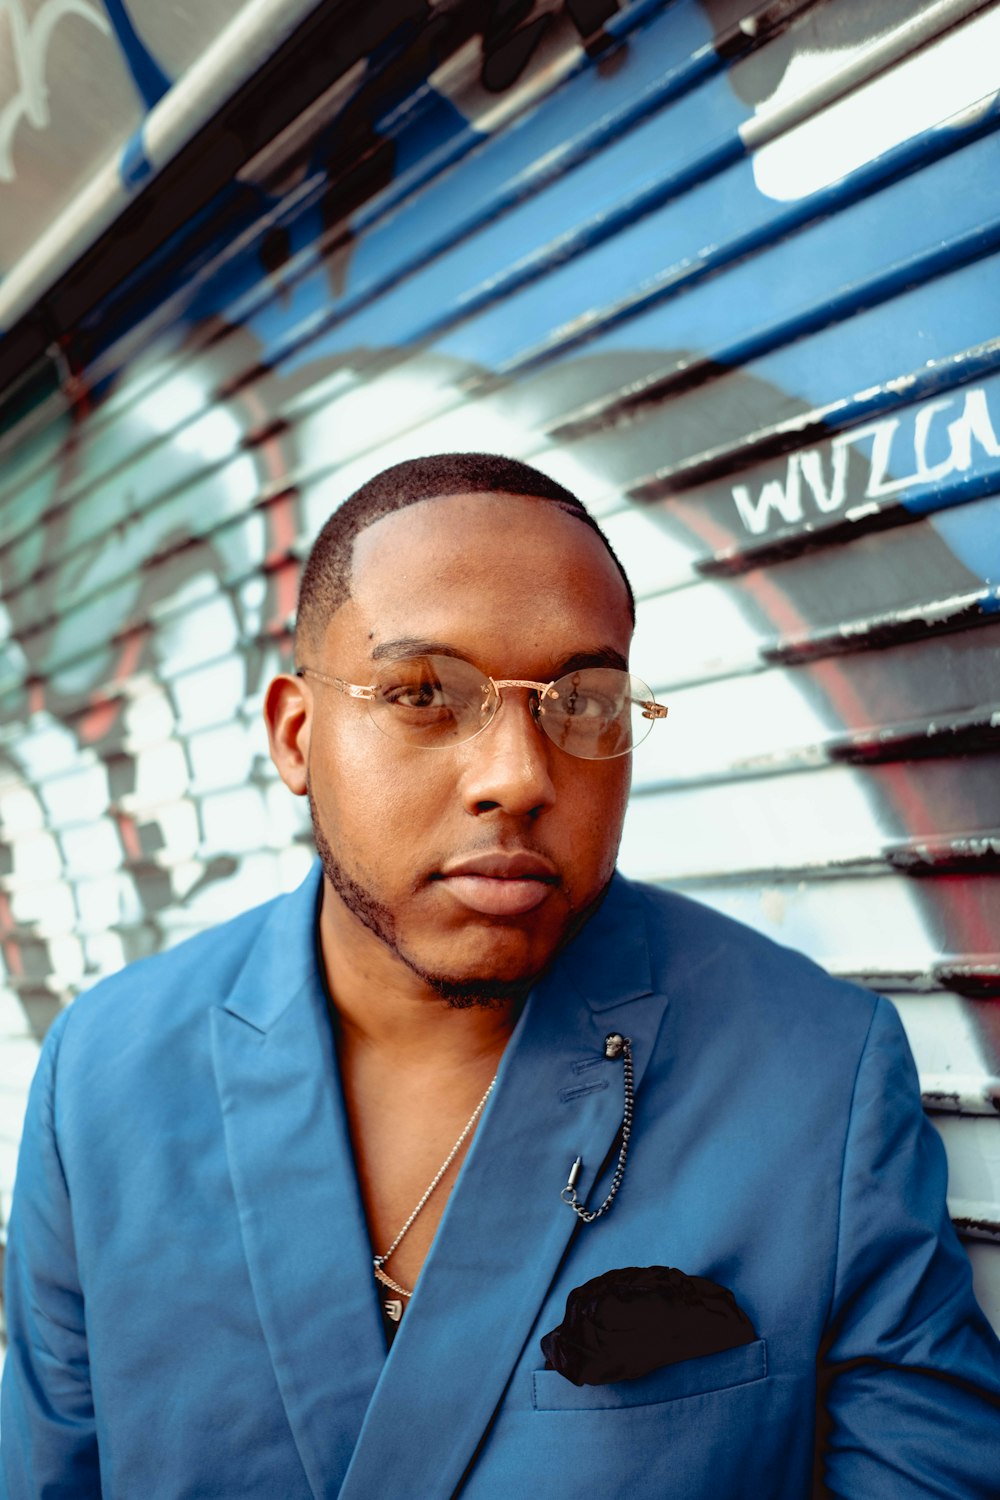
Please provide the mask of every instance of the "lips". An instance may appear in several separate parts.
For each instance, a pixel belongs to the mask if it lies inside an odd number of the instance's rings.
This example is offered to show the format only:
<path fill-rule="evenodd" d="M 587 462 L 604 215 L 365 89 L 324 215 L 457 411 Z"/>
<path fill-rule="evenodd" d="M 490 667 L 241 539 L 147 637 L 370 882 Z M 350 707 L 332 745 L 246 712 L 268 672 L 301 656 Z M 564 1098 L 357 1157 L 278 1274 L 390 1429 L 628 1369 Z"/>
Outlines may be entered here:
<path fill-rule="evenodd" d="M 559 882 L 559 875 L 550 861 L 535 853 L 494 851 L 456 862 L 442 871 L 436 878 L 454 899 L 471 911 L 490 916 L 509 917 L 524 915 L 542 904 Z"/>

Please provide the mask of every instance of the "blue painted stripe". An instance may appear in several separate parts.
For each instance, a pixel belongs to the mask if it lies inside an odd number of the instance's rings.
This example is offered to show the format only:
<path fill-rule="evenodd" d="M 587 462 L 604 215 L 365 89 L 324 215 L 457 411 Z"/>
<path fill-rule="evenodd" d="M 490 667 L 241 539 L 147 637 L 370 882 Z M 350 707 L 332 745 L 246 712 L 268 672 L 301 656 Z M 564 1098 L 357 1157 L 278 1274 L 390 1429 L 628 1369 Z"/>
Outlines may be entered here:
<path fill-rule="evenodd" d="M 600 237 L 613 234 L 618 225 L 645 212 L 659 197 L 664 198 L 743 152 L 740 140 L 716 140 L 702 157 L 687 149 L 687 177 L 680 166 L 672 183 L 662 168 L 673 144 L 666 122 L 676 127 L 672 135 L 685 142 L 699 140 L 713 124 L 705 108 L 707 94 L 701 89 L 688 103 L 688 119 L 667 115 L 646 137 L 636 130 L 623 145 L 623 157 L 649 157 L 661 165 L 660 180 L 634 192 L 631 202 L 617 201 L 610 210 L 599 186 L 592 196 L 589 174 L 584 170 L 566 179 L 564 193 L 548 192 L 538 213 L 543 220 L 548 209 L 548 233 L 521 215 L 511 215 L 498 226 L 499 254 L 494 256 L 488 236 L 481 236 L 468 246 L 469 258 L 484 260 L 479 295 L 462 282 L 461 266 L 450 261 L 451 318 L 494 300 Z M 376 291 L 384 289 L 443 246 L 441 222 L 472 230 L 490 213 L 499 213 L 535 176 L 551 170 L 552 158 L 572 160 L 576 140 L 600 145 L 607 126 L 607 110 L 587 138 L 584 125 L 577 137 L 568 93 L 564 93 L 544 120 L 554 137 L 548 154 L 544 137 L 533 141 L 538 154 L 502 183 L 491 177 L 490 163 L 505 166 L 512 152 L 522 150 L 528 129 L 515 128 L 482 149 L 468 165 L 469 172 L 457 172 L 395 216 L 383 230 L 377 229 L 357 245 L 348 292 L 333 316 L 342 316 Z M 832 188 L 790 208 L 762 198 L 751 181 L 747 195 L 750 217 L 764 222 L 759 234 L 783 232 L 818 212 L 833 212 L 853 195 L 869 191 L 878 180 L 909 170 L 927 156 L 946 150 L 956 138 L 952 128 L 945 132 L 930 132 L 899 147 Z M 593 97 L 579 93 L 580 108 L 590 114 L 600 107 L 599 89 L 605 81 L 590 77 Z M 608 160 L 609 179 L 620 165 L 618 180 L 623 189 L 635 175 L 634 162 Z M 730 253 L 743 254 L 756 246 L 743 223 L 745 215 L 738 214 L 727 222 L 739 222 L 744 230 Z M 442 307 L 442 296 L 422 282 L 412 299 Z M 593 205 L 593 223 L 566 232 L 578 217 L 580 204 Z M 690 268 L 692 242 L 699 247 L 694 259 L 712 263 L 700 253 L 706 241 L 691 234 L 683 247 Z M 529 246 L 535 241 L 534 255 L 522 253 L 516 266 L 510 266 L 509 245 Z M 353 342 L 379 344 L 386 340 L 365 328 Z M 433 336 L 435 328 L 426 324 L 404 336 L 414 340 Z M 731 110 L 736 105 L 727 81 L 716 81 Z M 691 57 L 685 47 L 687 88 L 694 80 Z M 655 284 L 658 270 L 661 290 L 665 277 L 662 263 L 646 278 Z M 661 101 L 672 93 L 663 76 L 658 83 Z M 554 139 L 569 119 L 568 144 Z M 682 215 L 674 214 L 682 233 L 687 223 L 687 201 Z M 718 234 L 718 221 L 705 230 L 714 245 Z M 425 239 L 421 216 L 428 216 L 433 226 Z M 988 128 L 989 122 L 978 120 L 969 133 Z M 446 327 L 449 311 L 443 311 L 436 327 Z M 728 247 L 720 246 L 714 260 L 725 259 Z M 637 86 L 641 97 L 642 78 L 624 80 Z M 639 43 L 652 44 L 653 36 L 640 36 Z M 637 107 L 629 122 L 642 117 Z M 380 239 L 386 240 L 379 262 Z M 639 297 L 652 295 L 645 286 Z M 577 306 L 568 317 L 581 315 Z M 393 323 L 401 326 L 393 308 Z"/>
<path fill-rule="evenodd" d="M 520 285 L 531 282 L 593 244 L 615 242 L 625 225 L 745 152 L 738 129 L 743 107 L 721 82 L 717 88 L 699 90 L 698 114 L 714 118 L 713 142 L 707 153 L 694 154 L 683 118 L 672 128 L 663 126 L 667 111 L 640 126 L 547 187 L 547 192 L 520 202 L 514 209 L 368 302 L 353 316 L 340 321 L 341 307 L 330 313 L 325 300 L 323 321 L 329 330 L 315 352 L 327 354 L 352 347 L 386 348 L 430 339 L 483 306 L 504 302 Z M 274 360 L 286 358 L 300 340 L 300 331 L 290 328 L 281 308 L 271 306 L 250 322 Z M 358 264 L 364 256 L 364 242 L 355 253 Z M 581 206 L 588 216 L 580 223 Z M 402 227 L 395 230 L 405 244 Z"/>
<path fill-rule="evenodd" d="M 759 549 L 793 547 L 797 534 L 807 547 L 822 541 L 824 530 L 831 530 L 830 545 L 839 545 L 848 538 L 844 528 L 848 508 L 855 513 L 849 529 L 859 537 L 877 524 L 878 514 L 903 510 L 918 518 L 973 505 L 1000 493 L 1000 341 L 993 342 L 990 365 L 982 361 L 980 378 L 968 379 L 977 361 L 943 362 L 953 375 L 959 369 L 965 383 L 942 387 L 917 401 L 880 414 L 873 423 L 839 429 L 832 436 L 701 486 L 691 487 L 669 498 L 667 508 L 657 519 L 668 526 L 676 518 L 683 529 L 686 517 L 708 516 L 728 533 L 728 542 L 716 544 L 715 553 L 755 555 Z M 738 520 L 733 491 L 736 484 L 746 491 L 755 509 L 768 489 L 788 493 L 791 464 L 798 466 L 800 521 L 790 522 L 770 508 L 768 525 L 756 533 Z M 822 477 L 829 503 L 822 510 L 816 503 L 809 472 Z M 841 503 L 829 501 L 838 467 L 846 469 Z M 984 560 L 1000 568 L 1000 546 L 989 556 L 978 557 L 970 570 L 979 575 Z M 880 494 L 869 493 L 875 473 Z M 636 498 L 647 499 L 639 486 Z M 803 458 L 809 467 L 803 477 Z"/>
<path fill-rule="evenodd" d="M 152 174 L 152 166 L 145 152 L 144 137 L 144 126 L 140 126 L 126 142 L 119 157 L 119 177 L 128 191 L 134 191 L 143 185 Z"/>
<path fill-rule="evenodd" d="M 141 39 L 127 10 L 124 0 L 102 0 L 107 12 L 134 84 L 147 109 L 151 109 L 167 92 L 171 86 L 171 80 Z"/>
<path fill-rule="evenodd" d="M 989 464 L 983 456 L 974 453 L 974 460 L 969 470 L 949 479 L 941 480 L 921 486 L 915 485 L 903 494 L 901 502 L 905 509 L 915 515 L 933 518 L 936 529 L 947 530 L 938 523 L 938 517 L 995 496 L 1000 487 L 1000 466 L 995 462 Z M 1000 545 L 984 550 L 980 548 L 973 563 L 966 561 L 971 570 L 982 573 L 984 565 L 988 567 L 990 577 L 997 578 L 1000 567 Z"/>
<path fill-rule="evenodd" d="M 654 109 L 658 79 L 667 91 L 680 87 L 667 79 L 662 35 L 644 32 L 616 55 L 616 70 L 610 79 L 584 51 L 557 93 L 559 113 L 553 113 L 548 96 L 525 113 L 512 128 L 489 137 L 463 119 L 448 100 L 444 113 L 435 109 L 442 97 L 425 85 L 391 123 L 382 120 L 378 132 L 397 144 L 394 180 L 355 211 L 348 226 L 358 239 L 348 267 L 348 283 L 335 304 L 337 318 L 358 307 L 505 206 L 544 184 L 544 174 L 531 181 L 532 170 L 541 157 L 552 156 L 552 173 L 564 169 L 574 152 L 574 131 L 598 129 L 618 107 L 623 130 L 634 113 Z M 295 209 L 284 222 L 298 246 L 298 304 L 330 310 L 330 283 L 314 212 L 329 186 L 324 161 L 313 182 L 295 195 Z M 248 322 L 274 293 L 262 280 L 252 251 L 239 267 L 228 264 L 209 307 L 233 323 Z M 693 0 L 679 0 L 671 11 L 673 48 L 684 48 L 686 35 L 700 52 L 713 58 L 708 24 Z M 662 0 L 623 9 L 615 19 L 620 40 L 665 8 Z M 455 187 L 450 169 L 477 146 L 474 166 Z M 403 206 L 379 232 L 388 237 L 386 247 L 365 233 L 399 206 Z M 429 139 L 423 111 L 436 112 L 437 140 Z M 685 10 L 691 13 L 684 35 L 676 31 L 676 17 Z M 410 133 L 421 136 L 421 155 L 411 147 Z M 585 154 L 595 146 L 581 138 L 576 153 Z M 524 183 L 506 180 L 523 173 L 530 179 Z M 363 87 L 373 87 L 370 68 Z"/>
<path fill-rule="evenodd" d="M 474 360 L 508 376 L 564 354 L 586 337 L 588 355 L 626 348 L 657 348 L 678 353 L 664 360 L 664 376 L 692 355 L 726 364 L 741 363 L 769 347 L 805 333 L 993 245 L 1000 233 L 1000 210 L 993 185 L 1000 167 L 1000 136 L 994 129 L 960 149 L 871 193 L 869 171 L 849 195 L 845 187 L 791 208 L 764 198 L 756 189 L 749 161 L 742 161 L 568 266 L 555 268 L 544 280 L 442 338 L 436 347 L 452 356 Z M 952 139 L 935 132 L 935 146 Z"/>
<path fill-rule="evenodd" d="M 818 363 L 832 372 L 828 388 L 830 402 L 838 402 L 840 422 L 856 421 L 899 402 L 899 392 L 887 388 L 889 380 L 915 367 L 932 348 L 938 365 L 922 376 L 925 390 L 938 389 L 958 378 L 967 378 L 973 372 L 966 361 L 962 375 L 943 363 L 958 347 L 954 335 L 963 331 L 962 309 L 955 310 L 948 299 L 955 294 L 968 303 L 969 314 L 978 330 L 981 325 L 982 295 L 989 296 L 989 280 L 984 281 L 977 297 L 974 293 L 949 294 L 950 282 L 945 278 L 930 292 L 931 300 L 943 300 L 938 322 L 941 334 L 937 345 L 926 343 L 928 323 L 900 310 L 895 303 L 888 304 L 887 322 L 871 335 L 871 321 L 859 326 L 856 321 L 818 335 L 825 340 L 839 340 L 845 351 L 840 359 L 807 340 L 795 350 L 778 350 L 776 358 L 785 360 L 780 377 L 761 362 L 742 372 L 759 386 L 769 385 L 775 393 L 771 404 L 775 419 L 809 407 L 801 397 L 805 379 L 799 366 L 804 365 L 806 373 Z M 745 305 L 752 307 L 756 284 L 760 291 L 760 278 L 766 274 L 768 257 L 762 256 L 754 267 L 744 295 L 726 294 L 726 278 L 720 278 L 676 301 L 676 306 L 705 315 L 704 296 L 717 293 L 722 297 L 717 310 L 718 323 L 724 334 L 730 329 L 735 313 Z M 893 359 L 882 372 L 883 380 L 868 402 L 841 403 L 842 392 L 858 389 L 859 358 L 875 349 L 894 350 Z M 971 217 L 964 223 L 967 231 L 975 240 L 975 216 L 982 207 L 975 194 L 955 193 L 954 186 L 974 185 L 978 174 L 975 157 L 963 155 L 965 178 L 953 170 L 949 183 L 954 189 L 946 201 L 967 204 Z M 803 289 L 791 273 L 787 277 L 776 274 L 766 278 L 776 297 L 786 285 L 798 297 Z M 916 214 L 916 223 L 926 237 L 929 230 L 938 237 L 932 214 Z M 879 239 L 874 233 L 855 235 L 859 254 Z M 728 430 L 725 421 L 719 423 L 717 437 L 738 442 L 743 433 Z M 829 261 L 823 256 L 816 256 L 814 269 L 819 278 L 820 307 L 822 303 L 822 273 Z M 909 245 L 915 224 L 901 218 L 899 227 L 905 243 Z M 689 447 L 669 456 L 671 461 L 683 462 L 698 454 Z M 552 299 L 555 276 L 550 276 L 538 289 Z M 704 400 L 700 397 L 684 403 L 681 411 L 692 409 Z M 830 224 L 816 225 L 818 232 L 828 233 Z M 725 383 L 712 396 L 722 400 Z M 316 357 L 316 344 L 308 348 L 309 358 Z M 704 431 L 704 423 L 695 423 L 695 431 Z M 514 316 L 508 303 L 505 316 Z M 647 246 L 657 242 L 646 235 Z M 801 251 L 792 260 L 804 260 Z M 954 163 L 941 163 L 942 171 Z M 703 319 L 701 329 L 712 326 Z M 617 435 L 610 441 L 621 446 Z M 898 362 L 908 352 L 907 362 Z M 983 146 L 995 143 L 984 139 Z M 967 268 L 978 275 L 977 267 Z M 905 182 L 896 186 L 911 188 Z M 634 469 L 629 477 L 637 477 Z"/>
<path fill-rule="evenodd" d="M 463 171 L 455 171 L 401 208 L 389 223 L 372 228 L 359 246 L 349 292 L 351 300 L 371 294 L 390 281 L 450 247 L 548 184 L 557 182 L 574 166 L 598 155 L 669 101 L 686 92 L 723 64 L 709 45 L 710 34 L 701 8 L 675 7 L 616 54 L 616 69 L 610 76 L 591 65 L 566 82 L 531 113 L 481 147 Z M 636 175 L 637 161 L 647 143 L 640 135 L 612 158 L 623 171 L 622 188 Z M 748 111 L 726 90 L 726 125 L 735 128 L 745 120 Z M 571 223 L 580 215 L 579 199 L 565 223 Z M 586 194 L 589 185 L 575 177 L 571 180 Z M 353 225 L 359 233 L 366 225 L 360 214 Z M 379 205 L 371 204 L 366 211 L 370 221 Z M 658 175 L 666 177 L 661 159 Z M 655 158 L 645 164 L 647 176 Z"/>
<path fill-rule="evenodd" d="M 573 150 L 574 100 L 579 89 L 595 85 L 600 90 L 602 109 L 606 112 L 613 98 L 619 98 L 627 113 L 630 101 L 629 81 L 620 74 L 635 67 L 638 55 L 651 72 L 644 109 L 656 107 L 653 91 L 658 70 L 665 89 L 670 90 L 667 42 L 666 27 L 655 33 L 640 31 L 626 49 L 615 53 L 615 72 L 608 78 L 606 56 L 596 60 L 583 53 L 561 81 L 556 96 L 560 111 L 567 110 L 564 129 L 551 116 L 552 95 L 533 104 L 512 126 L 509 121 L 494 135 L 467 125 L 467 139 L 442 140 L 423 160 L 397 175 L 393 182 L 358 209 L 350 221 L 352 232 L 359 236 L 458 160 L 474 145 L 482 148 L 465 179 L 465 195 L 459 193 L 453 206 L 457 218 L 451 231 L 442 211 L 439 227 L 451 240 L 465 232 L 464 223 L 473 196 L 486 189 L 491 174 L 512 170 L 494 167 L 494 147 L 508 149 L 516 131 L 519 149 L 516 160 L 526 170 L 550 151 Z M 670 47 L 680 44 L 684 12 L 692 9 L 699 36 L 707 39 L 710 33 L 697 0 L 646 0 L 624 8 L 603 28 L 622 42 L 665 9 L 669 9 Z M 482 221 L 501 210 L 500 198 L 482 217 Z M 538 128 L 548 132 L 548 143 L 531 137 Z M 594 118 L 583 111 L 584 123 L 594 125 Z M 635 105 L 635 82 L 632 78 L 631 103 Z M 581 154 L 594 149 L 580 142 Z M 604 116 L 600 112 L 595 120 L 599 130 Z M 434 191 L 445 186 L 444 178 Z M 521 195 L 515 191 L 510 201 Z M 705 52 L 703 43 L 696 50 Z"/>
<path fill-rule="evenodd" d="M 620 9 L 603 23 L 603 30 L 609 34 L 619 38 L 665 9 L 670 9 L 674 12 L 680 9 L 680 0 L 635 0 L 635 3 L 623 4 Z"/>
<path fill-rule="evenodd" d="M 627 443 L 617 429 L 594 433 L 566 447 L 578 463 L 631 490 L 651 474 L 676 480 L 695 479 L 706 464 L 717 461 L 731 467 L 754 461 L 761 446 L 781 430 L 792 447 L 799 431 L 801 446 L 811 446 L 818 426 L 830 432 L 858 425 L 909 402 L 996 371 L 997 347 L 976 345 L 982 333 L 983 307 L 1000 304 L 1000 254 L 910 290 L 895 299 L 739 367 L 707 384 L 646 409 L 629 423 Z"/>
<path fill-rule="evenodd" d="M 980 346 L 984 306 L 1000 305 L 1000 256 L 995 255 L 918 286 L 889 302 L 746 365 L 746 372 L 794 396 L 804 409 L 823 410 L 827 426 L 833 429 L 899 405 L 901 395 L 908 400 L 919 394 L 931 394 L 965 380 L 980 377 L 996 368 L 996 346 Z M 906 376 L 906 385 L 902 391 L 894 384 Z"/>
<path fill-rule="evenodd" d="M 523 200 L 560 179 L 571 184 L 563 190 L 570 203 L 564 223 L 573 223 L 579 216 L 577 193 L 588 193 L 590 184 L 567 176 L 571 167 L 594 159 L 596 173 L 603 171 L 597 154 L 670 99 L 689 90 L 709 72 L 724 66 L 711 47 L 711 32 L 701 6 L 683 1 L 636 35 L 618 54 L 611 75 L 584 56 L 576 73 L 509 128 L 486 141 L 474 131 L 421 162 L 420 176 L 401 179 L 364 206 L 350 222 L 359 239 L 353 250 L 345 290 L 331 308 L 327 268 L 308 255 L 303 264 L 313 263 L 310 295 L 333 321 L 347 316 L 438 255 Z M 663 176 L 663 160 L 637 160 L 648 144 L 644 139 L 623 145 L 608 169 L 605 195 L 614 187 L 613 173 L 618 170 L 618 193 L 631 178 Z M 724 110 L 729 153 L 743 153 L 737 130 L 749 113 L 728 87 L 719 89 L 717 105 Z M 223 313 L 231 322 L 252 319 L 261 301 L 259 285 L 244 298 L 227 301 Z M 510 236 L 521 236 L 520 224 L 499 232 L 501 263 L 509 258 Z M 404 191 L 411 196 L 389 218 L 384 217 Z M 453 161 L 475 143 L 479 147 L 458 166 Z M 434 174 L 436 180 L 421 194 L 413 189 Z M 542 243 L 549 237 L 542 209 Z M 649 148 L 659 150 L 658 142 L 651 138 Z"/>
<path fill-rule="evenodd" d="M 1000 371 L 956 388 L 937 391 L 906 407 L 893 410 L 887 426 L 884 415 L 878 424 L 886 438 L 884 455 L 875 460 L 876 432 L 866 423 L 855 431 L 841 429 L 847 445 L 869 462 L 878 462 L 880 488 L 901 486 L 889 500 L 873 495 L 873 503 L 898 503 L 916 516 L 933 516 L 959 508 L 991 516 L 1000 499 L 993 499 L 1000 490 Z M 1000 549 L 982 551 L 972 560 L 962 558 L 975 576 L 999 576 Z M 956 535 L 976 523 L 955 522 Z M 984 566 L 990 567 L 990 575 L 982 573 Z"/>
<path fill-rule="evenodd" d="M 881 251 L 882 226 L 872 221 L 886 195 L 865 197 L 849 219 L 844 211 L 883 178 L 905 173 L 919 186 L 907 189 L 905 175 L 885 212 L 891 234 L 895 200 L 906 214 L 913 196 L 926 198 L 914 166 L 996 129 L 996 111 L 965 129 L 932 130 L 870 164 L 839 185 L 790 206 L 766 198 L 758 192 L 748 162 L 737 162 L 715 180 L 709 175 L 743 146 L 736 130 L 717 136 L 707 155 L 693 155 L 690 140 L 711 99 L 732 118 L 731 96 L 722 79 L 642 124 L 591 161 L 400 284 L 336 327 L 337 314 L 320 313 L 301 328 L 290 327 L 286 309 L 268 308 L 255 326 L 274 359 L 284 358 L 307 336 L 328 329 L 310 354 L 400 346 L 439 338 L 440 352 L 510 374 L 559 351 L 557 345 L 611 326 L 601 349 L 623 344 L 712 352 L 707 327 L 699 326 L 705 290 L 687 302 L 666 292 L 765 245 L 817 215 L 830 214 L 830 239 L 859 234 L 873 261 Z M 717 282 L 720 326 L 731 331 L 733 311 L 726 277 Z M 945 163 L 931 179 L 947 204 L 956 192 Z M 924 243 L 939 207 L 927 202 L 915 213 Z M 628 316 L 647 302 L 664 304 L 647 326 Z M 777 288 L 795 291 L 803 281 L 802 270 L 791 264 Z M 817 249 L 817 267 L 840 262 L 836 244 Z M 752 265 L 741 280 L 748 284 L 768 273 Z M 986 170 L 995 174 L 995 146 L 990 142 Z M 755 290 L 734 311 L 754 310 Z M 801 254 L 793 240 L 785 258 L 792 262 Z M 577 223 L 581 203 L 592 212 L 583 224 Z M 720 231 L 735 224 L 738 234 L 720 240 Z M 976 203 L 982 203 L 983 184 L 972 184 Z M 915 251 L 899 260 L 915 268 Z M 511 246 L 526 247 L 512 264 Z M 666 201 L 658 215 L 649 214 L 653 204 Z M 841 218 L 853 228 L 836 229 Z"/>
<path fill-rule="evenodd" d="M 502 208 L 544 185 L 548 175 L 560 173 L 669 98 L 689 88 L 708 71 L 724 66 L 712 47 L 709 22 L 697 0 L 677 0 L 664 16 L 662 0 L 642 1 L 615 16 L 613 31 L 629 42 L 616 53 L 612 74 L 582 53 L 575 70 L 556 92 L 557 110 L 549 97 L 489 143 L 501 149 L 495 158 L 480 150 L 460 183 L 452 172 L 433 185 L 432 193 L 451 194 L 435 206 L 423 196 L 404 206 L 386 233 L 387 266 L 378 262 L 379 245 L 362 237 L 351 254 L 346 298 L 341 299 L 334 317 L 368 300 L 389 282 Z M 351 223 L 355 233 L 382 216 L 399 199 L 484 141 L 446 101 L 442 110 L 433 90 L 423 87 L 399 114 L 398 165 L 404 168 L 391 186 L 360 209 Z M 276 318 L 286 336 L 277 346 L 267 325 L 259 329 L 273 358 L 289 355 L 297 340 L 291 329 L 299 312 L 306 320 L 303 337 L 313 332 L 330 309 L 328 268 L 319 261 L 320 224 L 317 205 L 327 186 L 324 174 L 309 191 L 296 193 L 296 218 L 289 227 L 297 260 L 295 285 Z M 260 279 L 256 246 L 200 286 L 190 317 L 221 312 L 231 322 L 245 321 L 273 296 L 273 286 Z M 412 224 L 400 220 L 416 203 L 418 213 Z M 435 129 L 442 134 L 438 146 L 431 148 Z M 744 106 L 736 106 L 739 119 L 747 115 Z M 430 238 L 421 250 L 421 233 Z M 364 87 L 372 85 L 370 69 Z"/>

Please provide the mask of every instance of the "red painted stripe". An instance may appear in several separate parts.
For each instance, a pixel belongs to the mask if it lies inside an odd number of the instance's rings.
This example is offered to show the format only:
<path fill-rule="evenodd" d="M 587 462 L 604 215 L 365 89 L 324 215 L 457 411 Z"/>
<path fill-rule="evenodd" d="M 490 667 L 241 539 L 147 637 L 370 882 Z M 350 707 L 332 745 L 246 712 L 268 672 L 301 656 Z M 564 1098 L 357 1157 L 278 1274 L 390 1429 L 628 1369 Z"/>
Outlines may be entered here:
<path fill-rule="evenodd" d="M 117 695 L 109 697 L 99 692 L 92 696 L 91 706 L 79 721 L 78 734 L 83 743 L 92 744 L 104 738 L 111 730 L 123 705 L 123 698 Z M 144 642 L 144 633 L 138 630 L 125 637 L 121 644 L 119 657 L 112 671 L 112 682 L 125 682 L 135 673 L 141 659 Z"/>
<path fill-rule="evenodd" d="M 961 889 L 956 890 L 945 876 L 935 880 L 932 900 L 940 903 L 964 953 L 991 952 L 996 946 L 996 930 L 976 904 L 961 901 Z M 841 658 L 811 661 L 809 670 L 843 724 L 851 726 L 879 723 L 883 704 L 869 704 L 843 672 Z M 886 774 L 879 791 L 898 816 L 904 833 L 920 835 L 936 827 L 935 813 L 906 763 L 895 763 L 882 768 Z M 780 634 L 804 633 L 811 625 L 765 570 L 753 570 L 743 576 L 743 587 Z M 725 529 L 710 517 L 692 507 L 684 512 L 684 525 L 714 551 L 732 542 Z M 873 787 L 870 795 L 878 797 Z"/>

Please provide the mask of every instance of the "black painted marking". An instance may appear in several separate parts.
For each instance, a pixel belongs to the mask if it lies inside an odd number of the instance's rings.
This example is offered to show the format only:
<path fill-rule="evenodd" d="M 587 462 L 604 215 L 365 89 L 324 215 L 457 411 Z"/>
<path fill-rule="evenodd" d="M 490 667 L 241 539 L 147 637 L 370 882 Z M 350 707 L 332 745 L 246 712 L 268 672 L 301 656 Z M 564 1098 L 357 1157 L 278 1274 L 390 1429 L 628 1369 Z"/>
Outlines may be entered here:
<path fill-rule="evenodd" d="M 884 852 L 887 862 L 894 868 L 910 876 L 994 873 L 1000 872 L 1000 830 L 977 833 L 978 834 L 904 841 L 886 846 Z"/>
<path fill-rule="evenodd" d="M 937 716 L 926 720 L 862 730 L 831 740 L 825 748 L 831 762 L 857 765 L 876 764 L 919 759 L 950 758 L 959 755 L 995 752 L 1000 748 L 1000 704 L 970 711 Z"/>
<path fill-rule="evenodd" d="M 889 530 L 915 523 L 924 518 L 896 502 L 881 507 L 861 506 L 853 513 L 846 513 L 831 521 L 811 520 L 799 526 L 788 526 L 775 531 L 759 542 L 724 549 L 695 563 L 696 571 L 706 577 L 739 575 L 755 568 L 785 561 L 819 549 L 847 544 L 861 536 Z"/>
<path fill-rule="evenodd" d="M 1000 997 L 1000 954 L 980 956 L 964 961 L 949 961 L 935 965 L 932 970 L 933 981 L 944 989 L 949 990 L 969 999 L 984 999 Z"/>
<path fill-rule="evenodd" d="M 929 601 L 908 608 L 866 618 L 845 621 L 836 628 L 786 638 L 761 648 L 760 655 L 765 662 L 791 666 L 824 657 L 874 650 L 992 623 L 998 619 L 998 589 L 987 587 L 974 593 L 943 600 Z"/>

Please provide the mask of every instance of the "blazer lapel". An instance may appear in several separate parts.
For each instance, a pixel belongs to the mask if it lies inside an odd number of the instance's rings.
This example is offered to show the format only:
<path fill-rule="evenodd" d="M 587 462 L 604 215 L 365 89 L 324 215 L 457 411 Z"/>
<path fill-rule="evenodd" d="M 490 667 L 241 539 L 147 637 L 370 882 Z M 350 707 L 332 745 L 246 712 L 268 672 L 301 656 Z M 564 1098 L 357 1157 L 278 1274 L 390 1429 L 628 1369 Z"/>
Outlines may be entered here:
<path fill-rule="evenodd" d="M 385 1342 L 371 1271 L 370 1253 L 316 951 L 315 920 L 320 878 L 317 869 L 294 895 L 274 905 L 224 1006 L 212 1012 L 214 1064 L 223 1117 L 226 1148 L 253 1291 L 287 1417 L 314 1495 L 336 1496 L 385 1358 Z"/>
<path fill-rule="evenodd" d="M 641 903 L 627 883 L 617 876 L 603 906 L 531 996 L 503 1059 L 494 1096 L 486 1109 L 421 1274 L 418 1292 L 404 1318 L 372 1400 L 339 1500 L 370 1500 L 371 1495 L 450 1495 L 459 1483 L 492 1416 L 579 1220 L 559 1197 L 575 1157 L 582 1157 L 578 1196 L 594 1208 L 608 1190 L 623 1110 L 623 1066 L 604 1057 L 604 1037 L 614 1030 L 631 1037 L 637 1090 L 665 1013 L 665 998 L 652 992 Z"/>

